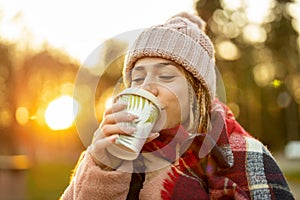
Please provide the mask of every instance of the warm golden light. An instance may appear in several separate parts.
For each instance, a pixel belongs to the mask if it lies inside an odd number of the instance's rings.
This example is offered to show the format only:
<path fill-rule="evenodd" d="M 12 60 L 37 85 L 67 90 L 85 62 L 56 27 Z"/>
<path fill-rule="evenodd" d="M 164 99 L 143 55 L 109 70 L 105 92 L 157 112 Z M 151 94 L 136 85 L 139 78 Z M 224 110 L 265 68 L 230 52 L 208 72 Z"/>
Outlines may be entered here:
<path fill-rule="evenodd" d="M 241 8 L 242 6 L 242 2 L 239 0 L 221 0 L 221 3 L 224 8 L 230 10 L 235 11 Z"/>
<path fill-rule="evenodd" d="M 89 3 L 82 1 L 49 1 L 29 0 L 25 2 L 16 0 L 0 0 L 1 13 L 0 34 L 2 39 L 12 41 L 19 41 L 18 45 L 29 46 L 33 48 L 39 48 L 46 42 L 52 46 L 61 48 L 69 54 L 83 63 L 91 50 L 101 43 L 103 39 L 131 30 L 141 27 L 146 27 L 164 21 L 170 16 L 182 11 L 193 12 L 193 0 L 177 0 L 175 4 L 173 0 L 152 0 L 150 5 L 147 0 L 131 0 L 131 4 L 136 6 L 128 6 L 128 1 L 89 1 Z M 57 9 L 57 2 L 58 2 L 61 8 L 69 7 L 71 2 L 73 8 L 68 10 L 67 18 L 65 9 Z M 84 14 L 80 15 L 83 7 L 88 11 Z M 101 26 L 94 26 L 100 22 Z M 55 9 L 55 15 L 52 14 Z M 155 9 L 155 15 L 152 14 Z M 68 28 L 65 28 L 67 23 Z M 119 16 L 122 16 L 121 20 Z M 78 27 L 81 27 L 79 31 Z"/>
<path fill-rule="evenodd" d="M 294 92 L 295 101 L 299 104 L 300 104 L 300 88 L 297 88 Z"/>
<path fill-rule="evenodd" d="M 62 96 L 52 101 L 48 106 L 45 112 L 45 120 L 48 126 L 53 130 L 61 130 L 69 128 L 73 123 L 76 116 L 78 112 L 78 108 L 79 106 L 78 102 L 71 97 L 69 96 Z"/>
<path fill-rule="evenodd" d="M 106 99 L 105 104 L 105 108 L 108 108 L 112 106 L 113 99 L 114 98 L 110 97 Z"/>
<path fill-rule="evenodd" d="M 25 107 L 18 107 L 16 111 L 15 115 L 17 122 L 21 125 L 25 125 L 29 120 L 29 112 L 27 108 Z"/>
<path fill-rule="evenodd" d="M 292 22 L 292 24 L 295 30 L 299 33 L 300 33 L 300 11 L 299 13 L 300 5 L 300 1 L 295 1 L 292 3 L 288 3 L 287 7 L 285 8 L 287 8 L 287 12 L 293 17 Z"/>
<path fill-rule="evenodd" d="M 0 111 L 0 126 L 4 126 L 5 127 L 9 126 L 12 122 L 12 115 L 11 110 L 5 108 L 1 110 Z"/>
<path fill-rule="evenodd" d="M 240 10 L 244 10 L 245 14 L 246 14 L 247 20 L 250 23 L 257 24 L 261 24 L 265 22 L 269 18 L 271 13 L 271 9 L 274 5 L 275 4 L 274 0 L 221 0 L 221 4 L 224 9 L 236 12 Z"/>
<path fill-rule="evenodd" d="M 265 29 L 263 27 L 256 25 L 252 24 L 244 27 L 243 31 L 243 35 L 244 39 L 250 43 L 260 43 L 265 42 L 266 38 L 267 40 L 267 35 Z"/>
<path fill-rule="evenodd" d="M 221 58 L 228 60 L 235 60 L 239 58 L 240 56 L 239 50 L 235 44 L 230 41 L 223 41 L 217 44 L 217 52 Z"/>
<path fill-rule="evenodd" d="M 275 88 L 279 88 L 282 84 L 282 82 L 280 80 L 276 79 L 272 81 L 272 86 Z"/>
<path fill-rule="evenodd" d="M 250 23 L 259 24 L 263 23 L 267 18 L 269 14 L 274 3 L 274 1 L 272 0 L 247 0 L 246 2 L 245 0 L 246 8 L 246 15 Z"/>
<path fill-rule="evenodd" d="M 257 85 L 262 87 L 266 86 L 271 83 L 272 80 L 274 80 L 275 74 L 275 70 L 274 66 L 270 63 L 263 63 L 254 67 L 253 72 L 255 81 Z"/>

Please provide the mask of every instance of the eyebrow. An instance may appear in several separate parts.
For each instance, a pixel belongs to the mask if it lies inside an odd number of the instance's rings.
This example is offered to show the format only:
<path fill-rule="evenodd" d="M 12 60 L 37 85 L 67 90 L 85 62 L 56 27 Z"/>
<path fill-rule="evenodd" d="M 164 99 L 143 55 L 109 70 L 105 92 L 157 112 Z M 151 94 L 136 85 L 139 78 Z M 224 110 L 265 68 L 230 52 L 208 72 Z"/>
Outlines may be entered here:
<path fill-rule="evenodd" d="M 173 62 L 162 62 L 158 63 L 152 65 L 156 68 L 160 68 L 170 65 L 176 66 L 177 68 L 177 64 Z M 137 65 L 139 66 L 136 66 L 132 69 L 135 70 L 139 71 L 144 69 L 147 65 L 146 66 L 142 65 Z"/>

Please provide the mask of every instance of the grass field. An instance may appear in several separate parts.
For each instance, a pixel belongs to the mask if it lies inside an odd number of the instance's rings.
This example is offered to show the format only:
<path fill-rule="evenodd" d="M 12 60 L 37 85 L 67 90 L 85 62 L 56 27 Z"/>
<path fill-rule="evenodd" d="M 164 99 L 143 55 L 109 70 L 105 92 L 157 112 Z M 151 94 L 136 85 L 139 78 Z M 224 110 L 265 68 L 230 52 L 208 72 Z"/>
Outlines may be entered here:
<path fill-rule="evenodd" d="M 73 164 L 57 163 L 52 163 L 40 163 L 34 166 L 29 170 L 28 170 L 26 175 L 27 181 L 27 189 L 26 187 L 27 192 L 26 197 L 27 195 L 27 200 L 52 200 L 59 199 L 60 196 L 69 183 L 71 173 L 74 166 Z"/>

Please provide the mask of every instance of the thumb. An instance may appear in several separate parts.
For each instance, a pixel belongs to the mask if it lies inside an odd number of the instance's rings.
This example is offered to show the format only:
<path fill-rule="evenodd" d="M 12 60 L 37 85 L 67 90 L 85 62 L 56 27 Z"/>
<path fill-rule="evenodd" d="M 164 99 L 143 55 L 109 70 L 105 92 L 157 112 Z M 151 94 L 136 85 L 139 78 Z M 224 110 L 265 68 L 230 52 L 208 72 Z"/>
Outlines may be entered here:
<path fill-rule="evenodd" d="M 104 149 L 111 144 L 115 142 L 118 137 L 118 135 L 111 135 L 111 136 L 101 139 L 94 141 L 92 145 L 90 146 L 90 150 L 95 153 Z"/>
<path fill-rule="evenodd" d="M 95 163 L 100 166 L 102 165 L 111 166 L 110 161 L 105 152 L 105 148 L 111 144 L 114 143 L 118 136 L 119 135 L 112 135 L 110 136 L 96 141 L 87 148 L 87 151 L 91 154 L 94 159 Z"/>

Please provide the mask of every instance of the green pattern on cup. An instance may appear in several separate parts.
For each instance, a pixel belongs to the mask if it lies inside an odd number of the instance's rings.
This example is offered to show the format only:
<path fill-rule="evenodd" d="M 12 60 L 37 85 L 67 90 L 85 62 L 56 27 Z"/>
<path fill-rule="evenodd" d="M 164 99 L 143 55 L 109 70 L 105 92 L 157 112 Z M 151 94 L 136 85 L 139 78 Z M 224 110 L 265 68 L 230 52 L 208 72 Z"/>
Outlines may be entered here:
<path fill-rule="evenodd" d="M 123 95 L 122 98 L 122 100 L 124 96 L 124 99 L 126 102 L 125 98 L 130 102 L 127 109 L 130 111 L 134 112 L 140 116 L 148 116 L 148 118 L 144 119 L 146 118 L 139 119 L 144 123 L 152 123 L 156 120 L 159 113 L 158 112 L 158 108 L 145 98 L 139 96 L 133 95 Z"/>
<path fill-rule="evenodd" d="M 121 127 L 133 127 L 137 130 L 131 135 L 119 135 L 114 145 L 107 147 L 108 151 L 115 156 L 127 160 L 131 160 L 135 159 L 142 148 L 154 125 L 160 114 L 161 107 L 157 98 L 149 92 L 142 89 L 132 88 L 127 88 L 117 96 L 116 95 L 115 101 L 121 102 L 127 104 L 126 112 L 139 116 L 140 117 L 132 122 L 119 122 Z"/>

